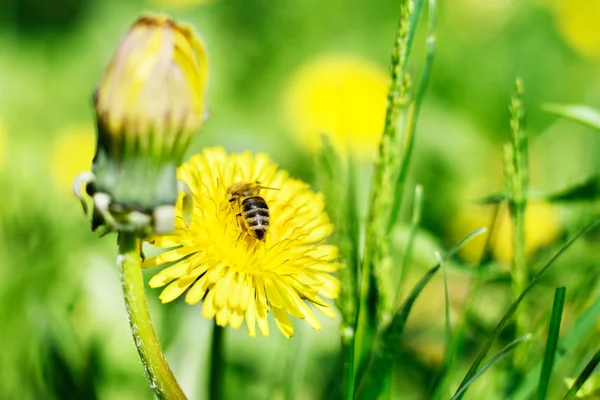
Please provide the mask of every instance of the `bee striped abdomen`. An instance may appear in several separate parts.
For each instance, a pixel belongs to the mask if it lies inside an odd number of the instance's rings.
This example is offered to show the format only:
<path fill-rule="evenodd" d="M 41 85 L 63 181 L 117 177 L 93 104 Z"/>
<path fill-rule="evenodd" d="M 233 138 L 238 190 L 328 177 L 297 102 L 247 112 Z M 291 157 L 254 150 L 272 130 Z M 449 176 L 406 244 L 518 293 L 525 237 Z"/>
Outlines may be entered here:
<path fill-rule="evenodd" d="M 269 210 L 266 202 L 261 196 L 253 196 L 244 199 L 241 203 L 241 214 L 249 233 L 257 239 L 260 240 L 264 240 L 269 224 L 270 219 L 269 214 Z"/>

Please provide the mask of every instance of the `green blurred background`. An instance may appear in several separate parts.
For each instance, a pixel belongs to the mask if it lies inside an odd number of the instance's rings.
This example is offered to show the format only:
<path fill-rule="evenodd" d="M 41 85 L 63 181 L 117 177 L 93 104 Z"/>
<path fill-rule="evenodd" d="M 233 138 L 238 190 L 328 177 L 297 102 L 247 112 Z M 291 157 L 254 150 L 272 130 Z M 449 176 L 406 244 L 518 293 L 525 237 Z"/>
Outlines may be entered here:
<path fill-rule="evenodd" d="M 121 294 L 114 234 L 100 240 L 91 232 L 69 184 L 80 171 L 90 170 L 94 147 L 94 130 L 91 95 L 118 41 L 133 21 L 144 11 L 166 12 L 193 25 L 207 45 L 210 58 L 209 121 L 195 139 L 189 153 L 217 144 L 231 151 L 264 151 L 294 175 L 314 183 L 313 154 L 319 133 L 332 132 L 343 150 L 347 143 L 359 153 L 362 196 L 367 198 L 370 165 L 383 121 L 388 62 L 399 11 L 398 0 L 177 0 L 4 0 L 0 6 L 0 320 L 0 399 L 131 399 L 152 398 L 130 334 Z M 531 187 L 540 192 L 558 190 L 594 174 L 600 167 L 600 138 L 595 131 L 547 115 L 538 108 L 545 102 L 600 104 L 600 0 L 443 0 L 439 1 L 438 44 L 432 77 L 418 129 L 411 182 L 425 186 L 424 229 L 419 237 L 413 270 L 417 274 L 435 262 L 433 251 L 447 248 L 474 228 L 489 224 L 490 210 L 469 202 L 502 188 L 502 145 L 508 138 L 508 103 L 517 75 L 523 76 L 531 147 Z M 286 340 L 274 330 L 271 337 L 250 339 L 244 329 L 226 331 L 227 398 L 244 395 L 251 399 L 328 398 L 340 378 L 338 321 L 328 321 L 318 334 L 298 322 L 294 338 Z M 151 310 L 162 342 L 175 373 L 190 398 L 204 398 L 211 322 L 201 318 L 200 307 L 189 307 L 181 301 L 161 306 L 157 290 L 147 289 Z M 443 300 L 438 281 L 419 300 L 400 351 L 395 383 L 406 399 L 423 399 L 443 353 Z M 546 315 L 555 283 L 568 284 L 567 303 L 574 316 L 598 291 L 598 261 L 591 239 L 579 242 L 537 292 L 532 319 Z M 532 202 L 527 215 L 527 246 L 533 266 L 596 209 L 593 203 L 564 207 Z M 495 280 L 490 285 L 473 320 L 470 345 L 463 355 L 465 366 L 511 300 L 506 274 L 511 252 L 506 221 L 498 227 L 493 245 Z M 463 251 L 450 275 L 452 301 L 457 314 L 480 249 L 476 244 Z M 590 351 L 584 343 L 562 373 L 572 375 Z M 473 387 L 472 396 L 495 391 L 493 373 Z M 421 34 L 411 68 L 417 71 L 424 48 Z M 402 251 L 403 232 L 398 232 L 398 253 Z"/>

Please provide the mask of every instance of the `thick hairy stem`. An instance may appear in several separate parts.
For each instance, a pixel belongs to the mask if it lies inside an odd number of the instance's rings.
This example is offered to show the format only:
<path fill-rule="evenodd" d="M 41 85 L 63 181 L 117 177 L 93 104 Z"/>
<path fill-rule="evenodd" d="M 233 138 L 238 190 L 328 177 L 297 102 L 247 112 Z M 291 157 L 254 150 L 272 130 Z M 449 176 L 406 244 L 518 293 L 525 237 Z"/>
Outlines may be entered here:
<path fill-rule="evenodd" d="M 125 302 L 134 341 L 152 388 L 159 399 L 180 400 L 187 399 L 174 376 L 163 353 L 152 323 L 148 308 L 144 291 L 144 284 L 142 276 L 140 250 L 140 240 L 131 234 L 121 233 L 119 237 L 119 262 L 122 272 L 121 276 Z"/>

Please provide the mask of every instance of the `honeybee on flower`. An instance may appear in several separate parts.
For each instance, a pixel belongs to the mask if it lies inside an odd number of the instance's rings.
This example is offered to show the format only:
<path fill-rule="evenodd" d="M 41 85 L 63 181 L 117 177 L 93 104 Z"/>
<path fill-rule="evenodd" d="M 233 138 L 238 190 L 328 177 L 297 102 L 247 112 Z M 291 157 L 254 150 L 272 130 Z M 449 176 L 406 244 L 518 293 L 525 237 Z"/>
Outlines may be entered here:
<path fill-rule="evenodd" d="M 270 220 L 269 208 L 265 200 L 260 194 L 260 189 L 268 189 L 275 190 L 277 189 L 261 186 L 259 182 L 249 183 L 240 182 L 233 185 L 227 191 L 230 197 L 229 201 L 236 212 L 236 216 L 243 231 L 258 240 L 264 241 L 269 226 Z"/>

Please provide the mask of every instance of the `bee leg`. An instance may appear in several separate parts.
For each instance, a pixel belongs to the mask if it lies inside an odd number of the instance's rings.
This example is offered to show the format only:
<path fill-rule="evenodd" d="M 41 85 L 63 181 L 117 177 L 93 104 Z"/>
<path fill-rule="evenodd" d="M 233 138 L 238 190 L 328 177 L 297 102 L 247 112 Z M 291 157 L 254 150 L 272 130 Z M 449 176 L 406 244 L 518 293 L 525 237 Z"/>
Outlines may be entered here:
<path fill-rule="evenodd" d="M 144 262 L 146 258 L 143 249 L 143 240 L 140 240 L 139 243 L 139 251 L 140 257 L 142 262 Z"/>
<path fill-rule="evenodd" d="M 239 236 L 238 237 L 238 241 L 240 241 L 241 240 L 246 229 L 245 230 L 245 225 L 244 225 L 241 213 L 237 213 L 239 214 L 236 214 L 236 219 L 241 231 Z"/>

